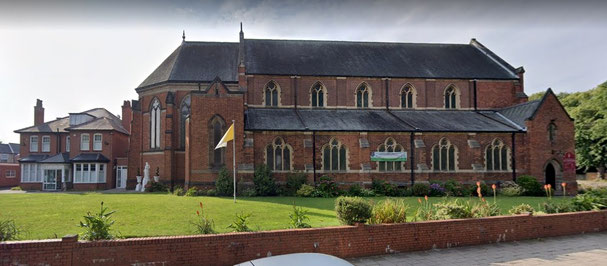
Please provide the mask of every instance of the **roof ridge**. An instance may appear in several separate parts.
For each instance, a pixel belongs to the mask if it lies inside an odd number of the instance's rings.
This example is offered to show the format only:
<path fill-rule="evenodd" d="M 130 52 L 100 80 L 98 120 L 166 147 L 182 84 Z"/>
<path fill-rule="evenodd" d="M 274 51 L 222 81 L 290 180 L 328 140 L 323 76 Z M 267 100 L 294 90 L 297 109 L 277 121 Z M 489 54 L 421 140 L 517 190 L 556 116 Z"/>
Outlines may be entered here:
<path fill-rule="evenodd" d="M 347 43 L 370 44 L 402 44 L 425 45 L 434 45 L 438 46 L 445 45 L 472 46 L 472 45 L 464 43 L 434 43 L 412 42 L 398 42 L 376 41 L 363 41 L 341 40 L 317 40 L 295 39 L 245 39 L 245 41 L 282 41 L 313 42 L 336 43 Z"/>
<path fill-rule="evenodd" d="M 37 127 L 44 125 L 50 124 L 50 123 L 58 121 L 64 119 L 69 118 L 69 116 L 64 116 L 66 117 L 60 117 L 50 121 L 42 123 L 43 124 L 35 125 L 19 129 L 14 131 L 15 132 L 21 131 Z"/>

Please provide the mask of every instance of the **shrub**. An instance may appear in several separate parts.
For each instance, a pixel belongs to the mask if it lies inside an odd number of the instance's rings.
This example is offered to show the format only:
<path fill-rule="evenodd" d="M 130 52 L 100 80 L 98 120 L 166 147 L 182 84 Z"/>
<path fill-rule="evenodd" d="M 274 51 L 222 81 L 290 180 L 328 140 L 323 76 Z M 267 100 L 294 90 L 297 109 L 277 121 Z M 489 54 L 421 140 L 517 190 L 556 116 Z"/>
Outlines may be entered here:
<path fill-rule="evenodd" d="M 312 197 L 314 192 L 315 192 L 315 188 L 313 186 L 305 184 L 303 184 L 298 191 L 297 189 L 296 195 L 300 197 Z"/>
<path fill-rule="evenodd" d="M 276 195 L 277 186 L 270 169 L 267 165 L 259 165 L 255 168 L 253 180 L 254 185 L 257 196 L 272 196 Z"/>
<path fill-rule="evenodd" d="M 185 194 L 184 189 L 180 186 L 175 186 L 173 190 L 173 193 L 171 194 L 178 196 L 183 196 Z"/>
<path fill-rule="evenodd" d="M 473 206 L 472 211 L 474 219 L 475 218 L 487 217 L 500 215 L 501 214 L 500 209 L 496 203 L 490 203 L 484 202 Z"/>
<path fill-rule="evenodd" d="M 480 184 L 482 197 L 493 196 L 493 192 L 491 188 L 488 185 L 481 181 Z M 471 187 L 473 188 L 471 194 L 468 195 L 479 197 L 478 196 L 478 185 L 475 184 L 475 185 Z"/>
<path fill-rule="evenodd" d="M 442 201 L 444 202 L 434 204 L 436 211 L 435 218 L 441 220 L 448 219 L 454 219 L 473 218 L 474 216 L 473 209 L 473 205 L 468 201 L 461 201 L 458 199 L 448 201 Z"/>
<path fill-rule="evenodd" d="M 252 231 L 248 226 L 248 220 L 251 216 L 251 214 L 250 213 L 246 214 L 242 213 L 240 214 L 236 214 L 236 218 L 233 223 L 232 223 L 227 227 L 233 230 L 233 232 L 252 232 Z"/>
<path fill-rule="evenodd" d="M 540 205 L 542 209 L 543 209 L 545 213 L 559 213 L 570 212 L 575 211 L 575 209 L 571 202 L 567 201 L 557 202 L 549 201 L 541 203 Z"/>
<path fill-rule="evenodd" d="M 516 206 L 513 206 L 509 211 L 509 213 L 513 215 L 520 214 L 531 213 L 531 214 L 535 213 L 535 209 L 529 205 L 524 203 Z"/>
<path fill-rule="evenodd" d="M 521 196 L 523 193 L 523 188 L 517 185 L 515 186 L 505 187 L 500 189 L 499 192 L 500 195 L 511 197 Z"/>
<path fill-rule="evenodd" d="M 301 186 L 307 182 L 307 175 L 301 172 L 296 172 L 298 173 L 291 173 L 287 175 L 287 179 L 286 183 L 285 190 L 284 189 L 286 195 L 295 195 L 298 190 L 299 190 Z"/>
<path fill-rule="evenodd" d="M 412 191 L 409 187 L 403 186 L 404 187 L 399 187 L 397 192 L 398 196 L 403 197 L 408 197 L 412 196 Z"/>
<path fill-rule="evenodd" d="M 387 183 L 388 182 L 384 183 L 384 195 L 391 197 L 394 197 L 399 196 L 400 192 L 395 184 Z"/>
<path fill-rule="evenodd" d="M 145 190 L 147 191 L 145 192 L 167 192 L 169 187 L 159 182 L 152 182 L 149 188 Z"/>
<path fill-rule="evenodd" d="M 444 191 L 446 196 L 458 197 L 463 196 L 468 196 L 469 194 L 468 192 L 464 193 L 463 186 L 463 185 L 452 179 L 447 181 L 443 184 Z"/>
<path fill-rule="evenodd" d="M 94 241 L 95 240 L 101 240 L 112 239 L 115 237 L 110 234 L 111 227 L 115 222 L 109 218 L 115 211 L 108 212 L 106 207 L 102 206 L 105 204 L 101 201 L 101 207 L 99 213 L 93 214 L 87 211 L 87 215 L 83 216 L 85 221 L 84 222 L 80 221 L 80 227 L 85 229 L 85 232 L 83 234 L 83 239 Z"/>
<path fill-rule="evenodd" d="M 206 195 L 209 196 L 215 196 L 216 194 L 216 190 L 214 189 L 208 189 L 210 190 L 206 191 Z"/>
<path fill-rule="evenodd" d="M 446 195 L 445 194 L 445 188 L 441 186 L 441 184 L 437 182 L 433 182 L 430 186 L 430 191 L 428 195 L 431 196 L 438 196 L 438 197 Z"/>
<path fill-rule="evenodd" d="M 364 197 L 372 197 L 376 196 L 375 192 L 373 190 L 369 189 L 363 188 L 361 192 L 361 196 Z"/>
<path fill-rule="evenodd" d="M 248 197 L 253 197 L 257 196 L 257 193 L 255 189 L 253 188 L 245 188 L 240 192 L 241 196 Z"/>
<path fill-rule="evenodd" d="M 13 187 L 9 190 L 16 191 L 22 191 L 22 188 L 20 186 L 16 186 L 14 187 Z"/>
<path fill-rule="evenodd" d="M 316 189 L 316 195 L 314 196 L 327 198 L 334 197 L 338 195 L 339 195 L 339 191 L 337 185 L 331 178 L 327 176 L 320 177 L 320 181 Z"/>
<path fill-rule="evenodd" d="M 385 195 L 384 187 L 385 181 L 377 179 L 373 179 L 372 181 L 371 188 L 377 196 L 378 195 Z"/>
<path fill-rule="evenodd" d="M 4 220 L 0 221 L 0 242 L 4 241 L 17 240 L 20 233 L 20 231 L 13 220 Z"/>
<path fill-rule="evenodd" d="M 428 184 L 420 183 L 415 183 L 412 187 L 412 192 L 413 196 L 415 196 L 422 197 L 430 194 L 430 187 Z"/>
<path fill-rule="evenodd" d="M 336 199 L 335 204 L 335 210 L 337 214 L 337 217 L 343 225 L 344 224 L 352 225 L 355 223 L 365 223 L 371 216 L 371 205 L 367 201 L 362 198 L 358 197 L 349 197 L 341 196 Z"/>
<path fill-rule="evenodd" d="M 347 193 L 348 196 L 363 196 L 363 187 L 358 184 L 354 184 L 349 187 Z"/>
<path fill-rule="evenodd" d="M 302 207 L 298 207 L 294 205 L 293 206 L 293 211 L 294 212 L 289 215 L 290 219 L 291 228 L 309 228 L 312 226 L 304 221 L 310 220 L 309 219 L 308 215 L 308 211 L 304 210 Z"/>
<path fill-rule="evenodd" d="M 208 218 L 204 213 L 203 205 L 201 201 L 199 204 L 200 208 L 200 211 L 196 210 L 197 218 L 192 224 L 195 226 L 195 232 L 198 234 L 215 234 L 216 232 L 214 229 L 214 222 L 213 220 Z"/>
<path fill-rule="evenodd" d="M 575 211 L 586 211 L 603 209 L 607 207 L 607 198 L 602 198 L 593 193 L 588 193 L 584 194 L 581 194 L 571 199 L 571 203 Z"/>
<path fill-rule="evenodd" d="M 189 197 L 198 196 L 198 189 L 194 186 L 192 187 L 190 187 L 185 194 L 185 196 Z"/>
<path fill-rule="evenodd" d="M 371 218 L 369 219 L 369 223 L 373 224 L 390 223 L 406 223 L 406 212 L 408 207 L 403 200 L 386 199 L 373 206 Z"/>
<path fill-rule="evenodd" d="M 535 177 L 527 175 L 522 175 L 524 176 L 519 176 L 516 181 L 517 184 L 523 188 L 523 195 L 528 196 L 543 196 L 546 194 L 545 193 L 542 189 L 542 185 L 539 183 Z"/>
<path fill-rule="evenodd" d="M 216 194 L 220 196 L 232 196 L 234 191 L 234 187 L 232 175 L 229 172 L 224 166 L 219 172 L 217 180 L 215 182 L 216 190 Z"/>

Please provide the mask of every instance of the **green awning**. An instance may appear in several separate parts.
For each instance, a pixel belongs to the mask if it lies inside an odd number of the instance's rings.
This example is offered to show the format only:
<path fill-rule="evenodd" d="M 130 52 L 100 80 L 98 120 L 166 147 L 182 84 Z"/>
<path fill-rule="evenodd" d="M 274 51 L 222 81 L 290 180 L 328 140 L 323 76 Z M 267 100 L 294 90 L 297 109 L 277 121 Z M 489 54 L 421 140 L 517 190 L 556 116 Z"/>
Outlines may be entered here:
<path fill-rule="evenodd" d="M 405 152 L 373 152 L 371 156 L 371 161 L 401 161 L 403 162 L 407 160 L 407 153 Z"/>

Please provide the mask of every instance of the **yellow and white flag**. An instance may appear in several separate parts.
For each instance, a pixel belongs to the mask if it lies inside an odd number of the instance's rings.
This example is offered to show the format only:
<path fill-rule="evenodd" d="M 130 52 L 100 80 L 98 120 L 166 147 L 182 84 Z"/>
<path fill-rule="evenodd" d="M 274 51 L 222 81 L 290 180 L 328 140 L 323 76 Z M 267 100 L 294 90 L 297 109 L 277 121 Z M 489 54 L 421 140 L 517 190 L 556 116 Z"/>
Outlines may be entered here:
<path fill-rule="evenodd" d="M 232 124 L 215 148 L 216 149 L 224 147 L 226 147 L 228 142 L 234 140 L 234 124 Z"/>

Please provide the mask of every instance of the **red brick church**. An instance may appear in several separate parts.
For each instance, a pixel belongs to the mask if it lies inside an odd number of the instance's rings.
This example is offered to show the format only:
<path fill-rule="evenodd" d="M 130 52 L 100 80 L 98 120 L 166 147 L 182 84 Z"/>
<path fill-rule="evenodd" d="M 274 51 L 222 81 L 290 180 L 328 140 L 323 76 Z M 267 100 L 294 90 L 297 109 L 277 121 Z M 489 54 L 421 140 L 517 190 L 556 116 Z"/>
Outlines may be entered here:
<path fill-rule="evenodd" d="M 232 170 L 232 145 L 218 150 L 213 149 L 234 120 L 238 178 L 250 183 L 255 165 L 268 165 L 279 182 L 284 181 L 288 173 L 304 172 L 312 184 L 326 174 L 342 185 L 369 184 L 374 178 L 400 185 L 450 179 L 472 183 L 481 180 L 491 183 L 515 180 L 519 175 L 533 175 L 543 183 L 559 184 L 564 181 L 573 189 L 576 185 L 574 168 L 570 163 L 574 153 L 574 124 L 550 88 L 540 101 L 528 101 L 524 89 L 524 68 L 515 68 L 473 38 L 468 44 L 393 43 L 299 40 L 245 39 L 241 30 L 239 43 L 184 41 L 136 89 L 140 99 L 132 101 L 132 118 L 128 164 L 128 188 L 135 188 L 137 172 L 142 173 L 147 161 L 154 173 L 158 169 L 161 182 L 174 186 L 212 186 L 222 166 Z M 406 152 L 406 162 L 376 162 L 371 160 L 372 152 Z"/>

